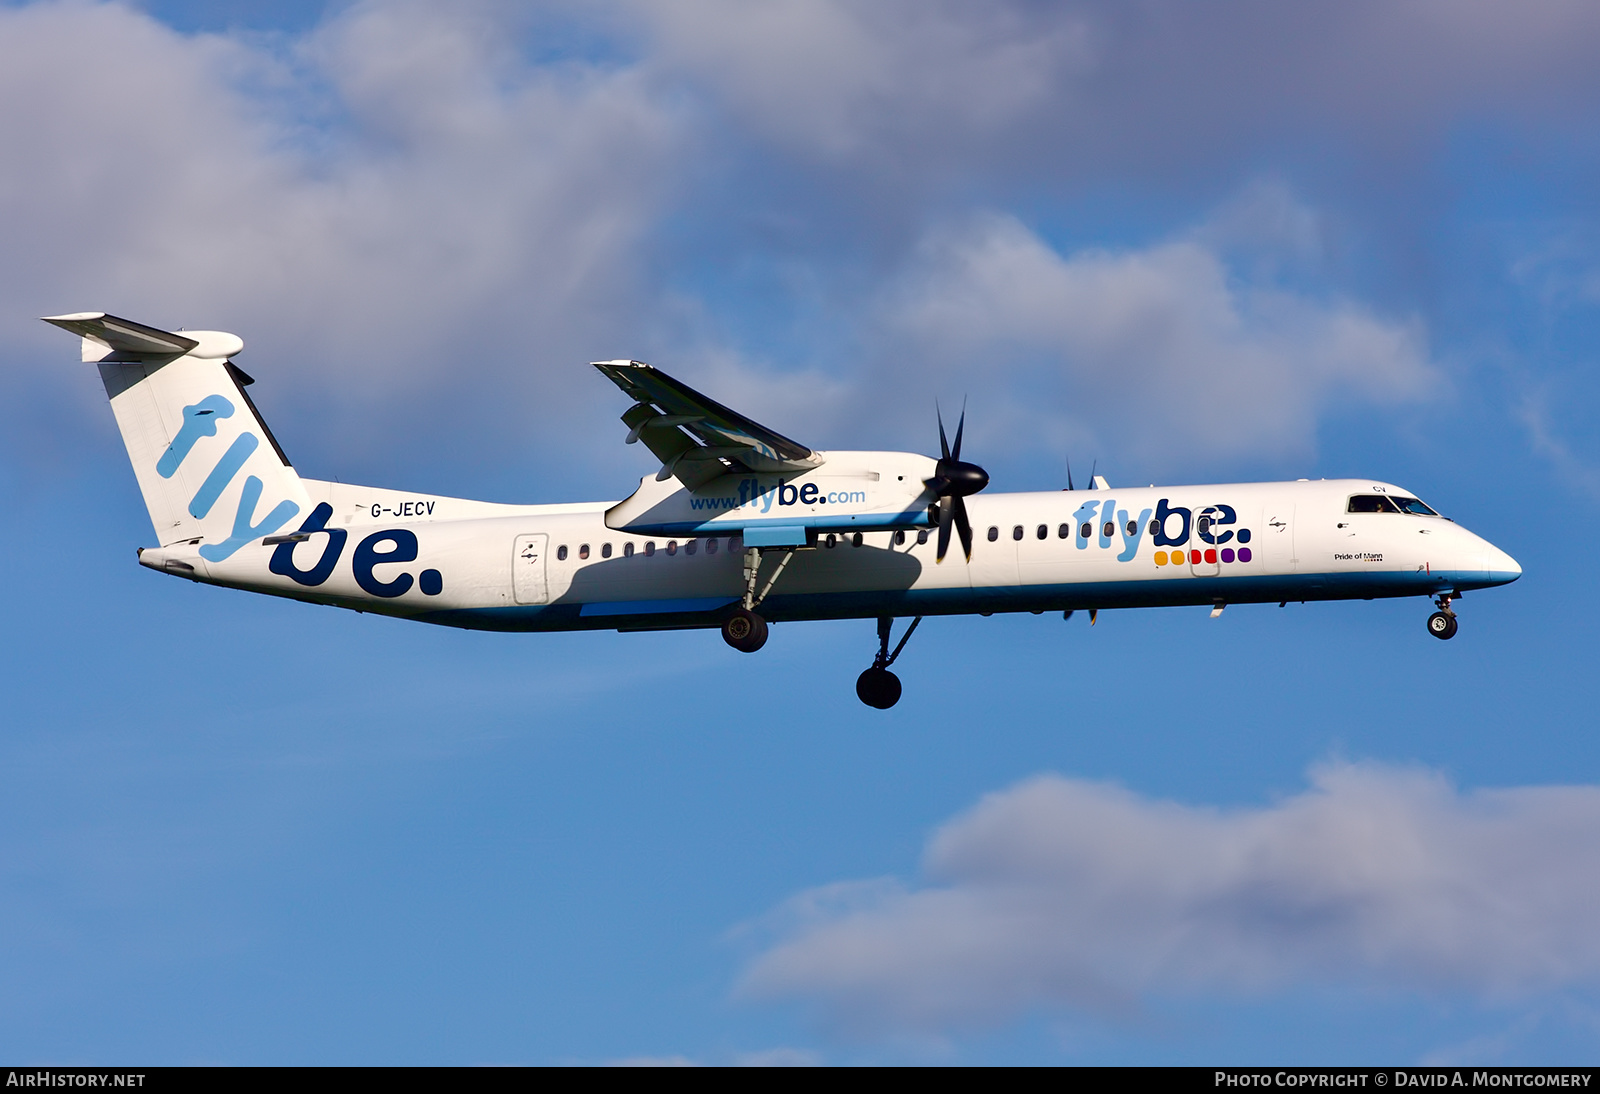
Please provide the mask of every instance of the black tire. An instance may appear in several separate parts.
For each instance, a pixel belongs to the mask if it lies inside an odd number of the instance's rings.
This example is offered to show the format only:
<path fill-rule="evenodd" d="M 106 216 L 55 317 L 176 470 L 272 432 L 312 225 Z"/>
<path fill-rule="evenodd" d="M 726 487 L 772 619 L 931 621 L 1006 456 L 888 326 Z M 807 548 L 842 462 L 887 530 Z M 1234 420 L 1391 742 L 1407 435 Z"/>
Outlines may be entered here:
<path fill-rule="evenodd" d="M 763 648 L 768 636 L 768 625 L 762 617 L 750 611 L 740 609 L 723 622 L 722 635 L 727 644 L 737 650 L 747 653 L 753 653 Z"/>
<path fill-rule="evenodd" d="M 902 686 L 898 677 L 887 669 L 875 666 L 866 670 L 858 677 L 856 688 L 858 697 L 864 704 L 879 709 L 888 709 L 896 705 L 902 694 Z"/>
<path fill-rule="evenodd" d="M 1435 637 L 1444 640 L 1450 639 L 1457 633 L 1458 625 L 1457 619 L 1453 614 L 1442 611 L 1437 611 L 1428 617 L 1427 624 L 1428 632 Z"/>

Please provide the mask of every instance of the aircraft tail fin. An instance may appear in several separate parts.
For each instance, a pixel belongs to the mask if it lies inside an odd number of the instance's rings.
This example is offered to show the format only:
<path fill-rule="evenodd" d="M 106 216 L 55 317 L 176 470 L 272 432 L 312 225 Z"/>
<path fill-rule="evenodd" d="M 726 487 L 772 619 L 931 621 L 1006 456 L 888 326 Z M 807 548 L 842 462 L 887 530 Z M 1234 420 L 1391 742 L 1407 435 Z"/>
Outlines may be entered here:
<path fill-rule="evenodd" d="M 169 332 L 103 313 L 93 312 L 47 317 L 43 320 L 83 337 L 83 360 L 97 363 L 160 545 L 200 541 L 199 554 L 210 563 L 222 562 L 251 541 L 273 534 L 310 506 L 306 490 L 244 389 L 253 381 L 229 360 L 244 347 L 237 335 L 211 331 Z"/>

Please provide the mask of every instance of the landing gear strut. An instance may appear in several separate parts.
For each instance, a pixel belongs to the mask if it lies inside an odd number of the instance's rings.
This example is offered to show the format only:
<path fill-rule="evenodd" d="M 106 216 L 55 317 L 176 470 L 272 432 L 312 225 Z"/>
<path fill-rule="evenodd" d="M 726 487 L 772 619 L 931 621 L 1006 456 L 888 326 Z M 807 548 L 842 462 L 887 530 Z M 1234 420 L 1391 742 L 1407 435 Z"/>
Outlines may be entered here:
<path fill-rule="evenodd" d="M 1439 609 L 1428 617 L 1427 624 L 1428 632 L 1435 637 L 1445 641 L 1457 634 L 1458 625 L 1457 618 L 1451 607 L 1451 603 L 1454 598 L 1450 593 L 1441 593 L 1435 599 Z"/>
<path fill-rule="evenodd" d="M 902 694 L 902 686 L 898 677 L 888 669 L 897 658 L 921 620 L 921 616 L 916 617 L 891 654 L 888 647 L 893 621 L 893 617 L 883 616 L 878 619 L 879 648 L 872 665 L 858 677 L 856 688 L 858 698 L 867 705 L 879 709 L 889 709 L 898 702 Z"/>
<path fill-rule="evenodd" d="M 760 548 L 746 548 L 744 562 L 744 574 L 746 589 L 740 605 L 722 624 L 722 634 L 726 643 L 741 652 L 752 653 L 762 648 L 768 637 L 768 624 L 754 610 L 771 590 L 778 578 L 794 556 L 795 548 L 787 549 L 774 572 L 758 593 L 756 588 L 763 554 Z"/>

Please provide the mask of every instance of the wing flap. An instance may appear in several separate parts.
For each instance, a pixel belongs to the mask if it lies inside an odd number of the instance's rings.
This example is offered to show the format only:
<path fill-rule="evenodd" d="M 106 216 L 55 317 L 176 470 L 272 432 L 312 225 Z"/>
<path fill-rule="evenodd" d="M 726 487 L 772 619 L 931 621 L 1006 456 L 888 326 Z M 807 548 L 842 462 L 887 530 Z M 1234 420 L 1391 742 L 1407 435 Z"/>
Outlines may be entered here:
<path fill-rule="evenodd" d="M 817 452 L 730 409 L 645 363 L 629 361 L 594 362 L 594 366 L 635 402 L 621 418 L 629 428 L 628 443 L 640 441 L 663 463 L 657 480 L 675 476 L 692 490 L 727 472 L 794 472 L 812 469 L 824 461 Z"/>

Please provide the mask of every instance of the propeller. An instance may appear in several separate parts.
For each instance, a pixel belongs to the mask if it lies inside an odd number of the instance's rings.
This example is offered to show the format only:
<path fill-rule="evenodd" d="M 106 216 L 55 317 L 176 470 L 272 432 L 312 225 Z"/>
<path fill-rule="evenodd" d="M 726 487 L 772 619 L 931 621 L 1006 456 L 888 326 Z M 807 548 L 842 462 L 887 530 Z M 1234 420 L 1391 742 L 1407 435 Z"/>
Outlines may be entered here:
<path fill-rule="evenodd" d="M 953 526 L 958 535 L 966 558 L 970 561 L 972 553 L 972 532 L 964 498 L 982 490 L 989 484 L 989 476 L 983 468 L 960 459 L 964 431 L 965 405 L 962 410 L 953 446 L 948 442 L 940 411 L 936 405 L 942 454 L 932 477 L 924 482 L 936 499 L 932 507 L 937 516 L 938 532 L 936 562 L 942 562 L 948 551 Z"/>

